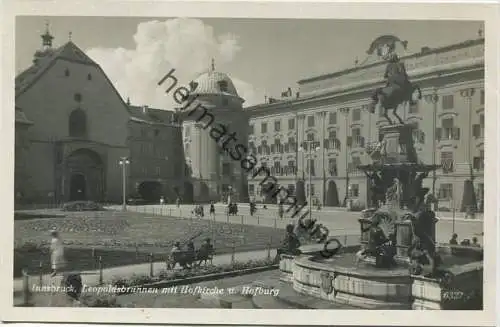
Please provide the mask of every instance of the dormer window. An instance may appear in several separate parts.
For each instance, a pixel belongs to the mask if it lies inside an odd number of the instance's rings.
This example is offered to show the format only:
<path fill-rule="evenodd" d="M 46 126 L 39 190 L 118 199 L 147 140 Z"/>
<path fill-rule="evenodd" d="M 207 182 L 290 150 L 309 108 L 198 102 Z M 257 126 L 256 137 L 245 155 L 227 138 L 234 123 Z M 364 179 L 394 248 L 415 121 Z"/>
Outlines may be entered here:
<path fill-rule="evenodd" d="M 223 80 L 218 82 L 219 88 L 221 92 L 228 92 L 228 85 L 227 81 Z"/>

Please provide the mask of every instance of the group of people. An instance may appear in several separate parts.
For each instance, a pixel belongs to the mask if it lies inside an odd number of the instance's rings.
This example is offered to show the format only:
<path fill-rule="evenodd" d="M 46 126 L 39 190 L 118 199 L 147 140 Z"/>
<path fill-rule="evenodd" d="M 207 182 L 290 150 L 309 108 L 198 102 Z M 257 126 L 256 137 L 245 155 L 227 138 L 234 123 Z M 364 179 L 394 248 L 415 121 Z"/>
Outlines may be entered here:
<path fill-rule="evenodd" d="M 470 239 L 465 239 L 458 243 L 458 234 L 454 233 L 452 236 L 452 237 L 449 242 L 450 245 L 457 245 L 466 246 L 477 247 L 481 247 L 476 236 L 472 237 L 472 244 Z"/>
<path fill-rule="evenodd" d="M 214 248 L 211 243 L 211 239 L 207 238 L 197 251 L 192 240 L 187 242 L 186 249 L 184 250 L 180 242 L 175 242 L 173 247 L 167 260 L 167 267 L 173 270 L 178 263 L 182 268 L 191 268 L 197 263 L 198 267 L 203 263 L 207 264 L 213 257 L 214 252 Z"/>

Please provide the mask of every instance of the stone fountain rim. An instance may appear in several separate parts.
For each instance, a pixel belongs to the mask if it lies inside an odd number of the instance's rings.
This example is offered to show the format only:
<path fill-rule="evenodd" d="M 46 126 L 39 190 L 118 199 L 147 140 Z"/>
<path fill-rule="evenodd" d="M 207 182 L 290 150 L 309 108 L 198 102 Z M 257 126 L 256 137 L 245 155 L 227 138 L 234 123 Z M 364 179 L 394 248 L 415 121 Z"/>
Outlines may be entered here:
<path fill-rule="evenodd" d="M 356 267 L 349 268 L 345 267 L 332 265 L 325 263 L 318 262 L 313 260 L 316 256 L 306 256 L 302 255 L 294 258 L 294 264 L 300 267 L 312 270 L 324 271 L 328 271 L 332 273 L 336 272 L 361 278 L 365 277 L 390 279 L 394 279 L 410 277 L 409 270 L 405 267 L 401 267 L 397 271 L 389 269 L 378 268 L 370 270 L 368 274 L 362 266 L 356 269 Z"/>

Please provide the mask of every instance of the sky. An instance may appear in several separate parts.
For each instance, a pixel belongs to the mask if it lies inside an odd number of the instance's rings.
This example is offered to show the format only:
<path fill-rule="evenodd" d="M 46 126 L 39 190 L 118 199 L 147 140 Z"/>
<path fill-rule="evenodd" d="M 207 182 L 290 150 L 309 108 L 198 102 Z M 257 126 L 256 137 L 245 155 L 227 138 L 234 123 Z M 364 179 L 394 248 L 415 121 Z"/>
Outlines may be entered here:
<path fill-rule="evenodd" d="M 16 74 L 30 66 L 35 52 L 41 47 L 40 35 L 44 32 L 46 21 L 54 38 L 54 48 L 68 42 L 70 31 L 72 41 L 101 66 L 124 99 L 129 98 L 133 104 L 173 110 L 174 104 L 156 84 L 172 67 L 181 84 L 186 84 L 201 73 L 209 69 L 213 57 L 216 70 L 227 73 L 233 81 L 246 106 L 264 102 L 264 96 L 277 97 L 290 86 L 295 92 L 298 80 L 353 67 L 356 58 L 362 61 L 367 57 L 366 52 L 371 42 L 380 35 L 391 34 L 408 41 L 408 53 L 419 51 L 423 46 L 438 47 L 477 38 L 479 29 L 484 29 L 482 22 L 466 21 L 385 21 L 316 19 L 312 20 L 292 19 L 175 18 L 102 17 L 55 17 L 27 16 L 16 18 Z"/>

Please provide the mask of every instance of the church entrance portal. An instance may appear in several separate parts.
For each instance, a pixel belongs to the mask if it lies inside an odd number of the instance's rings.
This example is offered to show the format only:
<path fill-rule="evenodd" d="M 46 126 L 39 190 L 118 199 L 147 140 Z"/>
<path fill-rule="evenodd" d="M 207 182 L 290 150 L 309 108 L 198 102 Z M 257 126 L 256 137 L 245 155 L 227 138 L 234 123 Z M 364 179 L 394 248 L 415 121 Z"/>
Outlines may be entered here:
<path fill-rule="evenodd" d="M 71 176 L 70 185 L 70 201 L 74 201 L 85 200 L 86 198 L 86 182 L 84 174 L 76 173 Z"/>
<path fill-rule="evenodd" d="M 65 188 L 65 199 L 71 201 L 86 200 L 99 201 L 103 200 L 104 186 L 104 168 L 100 155 L 90 149 L 82 148 L 72 152 L 66 159 L 65 172 Z"/>

